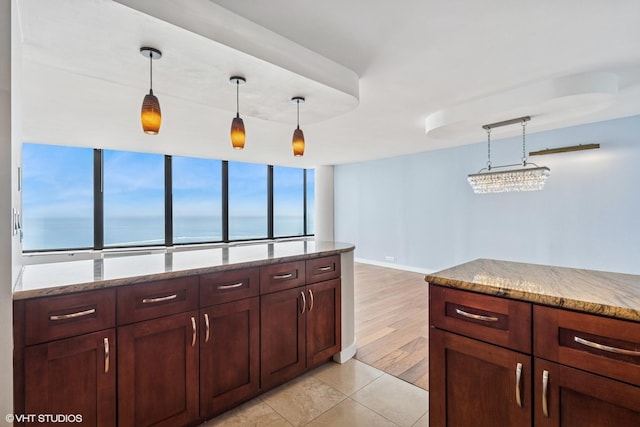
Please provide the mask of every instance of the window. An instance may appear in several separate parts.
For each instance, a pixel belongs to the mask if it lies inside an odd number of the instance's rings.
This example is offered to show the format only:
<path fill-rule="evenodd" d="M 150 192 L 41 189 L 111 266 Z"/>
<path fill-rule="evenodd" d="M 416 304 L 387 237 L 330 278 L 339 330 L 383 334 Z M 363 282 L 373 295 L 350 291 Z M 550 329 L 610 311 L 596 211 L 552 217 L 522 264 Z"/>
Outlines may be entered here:
<path fill-rule="evenodd" d="M 160 245 L 165 243 L 164 208 L 164 156 L 156 154 L 139 153 L 119 151 L 105 150 L 104 155 L 103 183 L 104 187 L 104 246 L 131 246 Z"/>
<path fill-rule="evenodd" d="M 222 241 L 221 173 L 221 161 L 217 160 L 190 158 L 173 156 L 172 160 L 173 210 L 173 244 Z"/>
<path fill-rule="evenodd" d="M 267 165 L 262 165 L 229 161 L 228 166 L 229 210 L 229 240 L 241 240 L 267 237 L 268 216 L 267 211 L 268 200 L 267 193 Z"/>
<path fill-rule="evenodd" d="M 273 174 L 274 221 L 274 237 L 299 236 L 304 235 L 304 169 L 283 167 L 273 167 Z"/>
<path fill-rule="evenodd" d="M 307 202 L 306 211 L 306 218 L 307 226 L 305 232 L 306 235 L 311 235 L 315 234 L 314 222 L 315 214 L 315 171 L 311 169 L 305 170 L 306 174 L 306 204 Z"/>
<path fill-rule="evenodd" d="M 313 235 L 314 175 L 311 170 L 246 163 L 132 152 L 24 143 L 22 173 L 23 221 L 23 251 L 28 252 L 51 250 L 92 249 L 231 241 Z"/>
<path fill-rule="evenodd" d="M 47 250 L 65 248 L 89 248 L 93 246 L 93 149 L 87 148 L 68 147 L 23 143 L 22 157 L 23 239 L 23 250 Z"/>

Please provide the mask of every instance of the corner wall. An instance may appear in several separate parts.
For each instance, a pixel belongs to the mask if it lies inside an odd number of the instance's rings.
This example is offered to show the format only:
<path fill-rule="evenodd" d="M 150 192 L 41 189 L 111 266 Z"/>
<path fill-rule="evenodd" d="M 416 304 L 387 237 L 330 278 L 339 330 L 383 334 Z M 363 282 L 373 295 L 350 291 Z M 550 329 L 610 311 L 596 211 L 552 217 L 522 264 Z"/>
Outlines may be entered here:
<path fill-rule="evenodd" d="M 601 149 L 532 157 L 530 161 L 550 167 L 551 173 L 544 190 L 539 192 L 475 195 L 466 180 L 468 174 L 476 172 L 486 165 L 487 142 L 374 161 L 335 166 L 335 239 L 356 244 L 356 260 L 403 267 L 421 271 L 434 271 L 478 258 L 491 258 L 514 261 L 640 274 L 640 116 L 626 118 L 531 134 L 535 121 L 527 130 L 527 151 L 599 142 Z M 517 137 L 492 141 L 492 164 L 497 165 L 515 163 L 521 158 L 521 139 Z"/>

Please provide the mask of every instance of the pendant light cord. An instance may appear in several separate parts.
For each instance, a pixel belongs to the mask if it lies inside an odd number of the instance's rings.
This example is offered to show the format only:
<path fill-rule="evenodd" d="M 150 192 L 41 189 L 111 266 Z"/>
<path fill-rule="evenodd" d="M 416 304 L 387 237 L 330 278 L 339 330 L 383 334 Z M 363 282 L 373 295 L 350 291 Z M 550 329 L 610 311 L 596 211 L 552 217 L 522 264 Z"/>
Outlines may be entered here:
<path fill-rule="evenodd" d="M 488 155 L 487 168 L 490 172 L 491 168 L 491 162 L 490 158 L 491 154 L 491 140 L 490 136 L 491 132 L 491 128 L 487 128 L 488 144 Z"/>
<path fill-rule="evenodd" d="M 300 100 L 298 100 L 300 99 L 296 100 L 297 108 L 297 129 L 299 129 L 299 110 Z"/>
<path fill-rule="evenodd" d="M 237 109 L 237 116 L 235 117 L 239 117 L 239 84 L 240 80 L 238 79 L 236 79 L 236 91 Z"/>
<path fill-rule="evenodd" d="M 151 51 L 149 52 L 150 64 L 150 93 L 152 93 L 152 85 L 153 79 L 152 70 L 153 56 L 153 52 Z"/>
<path fill-rule="evenodd" d="M 523 140 L 522 149 L 522 165 L 526 167 L 527 161 L 525 145 L 525 130 L 527 123 L 524 119 L 521 124 L 522 124 L 522 142 Z"/>

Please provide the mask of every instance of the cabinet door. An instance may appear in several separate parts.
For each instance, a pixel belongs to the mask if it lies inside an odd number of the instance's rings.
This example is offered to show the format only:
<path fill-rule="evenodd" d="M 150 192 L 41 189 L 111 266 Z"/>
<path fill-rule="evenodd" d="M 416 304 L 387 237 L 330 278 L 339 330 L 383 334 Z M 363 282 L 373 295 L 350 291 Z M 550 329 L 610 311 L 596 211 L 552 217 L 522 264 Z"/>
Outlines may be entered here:
<path fill-rule="evenodd" d="M 116 398 L 115 329 L 107 330 L 25 348 L 25 414 L 70 414 L 82 416 L 82 425 L 101 426 L 116 426 Z"/>
<path fill-rule="evenodd" d="M 341 350 L 341 284 L 339 278 L 307 286 L 306 337 L 307 368 L 312 367 L 322 363 Z"/>
<path fill-rule="evenodd" d="M 203 330 L 200 336 L 200 387 L 201 417 L 209 417 L 219 413 L 256 394 L 259 389 L 259 338 L 259 296 L 207 308 L 200 311 L 200 318 Z"/>
<path fill-rule="evenodd" d="M 261 344 L 261 387 L 267 389 L 284 382 L 294 377 L 305 369 L 305 321 L 306 299 L 304 286 L 261 296 L 260 324 Z"/>
<path fill-rule="evenodd" d="M 483 342 L 433 328 L 430 328 L 430 367 L 429 410 L 431 427 L 467 427 L 526 426 L 531 425 L 531 386 L 532 364 L 530 356 Z"/>
<path fill-rule="evenodd" d="M 136 323 L 118 328 L 118 416 L 119 426 L 174 426 L 185 425 L 197 419 L 199 414 L 198 367 L 197 312 L 193 311 Z"/>
<path fill-rule="evenodd" d="M 534 399 L 535 403 L 534 416 L 536 427 L 591 427 L 637 427 L 640 422 L 640 388 L 573 368 L 536 358 L 535 363 L 534 388 Z"/>

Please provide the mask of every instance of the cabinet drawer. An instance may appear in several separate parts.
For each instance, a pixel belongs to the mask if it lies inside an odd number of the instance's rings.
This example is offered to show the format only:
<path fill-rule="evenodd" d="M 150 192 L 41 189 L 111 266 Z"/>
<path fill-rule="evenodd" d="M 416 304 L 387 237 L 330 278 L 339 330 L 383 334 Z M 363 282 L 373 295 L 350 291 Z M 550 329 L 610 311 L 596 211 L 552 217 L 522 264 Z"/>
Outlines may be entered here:
<path fill-rule="evenodd" d="M 536 356 L 596 373 L 640 386 L 640 323 L 606 318 L 588 314 L 572 312 L 543 306 L 534 306 L 534 347 Z"/>
<path fill-rule="evenodd" d="M 117 321 L 119 325 L 155 318 L 161 317 L 196 309 L 198 305 L 198 276 L 158 281 L 120 287 L 117 292 Z"/>
<path fill-rule="evenodd" d="M 532 327 L 531 304 L 525 302 L 517 301 L 432 285 L 429 286 L 430 297 L 430 326 L 454 332 L 501 346 L 510 348 L 527 353 L 531 353 L 531 331 Z"/>
<path fill-rule="evenodd" d="M 338 255 L 319 258 L 306 261 L 306 281 L 308 284 L 337 278 L 341 276 L 340 265 L 340 256 Z"/>
<path fill-rule="evenodd" d="M 208 274 L 200 276 L 200 306 L 203 307 L 251 297 L 259 295 L 259 283 L 260 273 L 259 268 L 249 268 L 247 269 L 237 270 Z"/>
<path fill-rule="evenodd" d="M 305 261 L 274 264 L 260 267 L 260 293 L 265 294 L 269 293 L 301 286 L 305 284 Z"/>
<path fill-rule="evenodd" d="M 30 345 L 78 335 L 110 328 L 115 326 L 115 289 L 84 292 L 58 296 L 33 299 L 25 301 L 25 345 Z"/>

